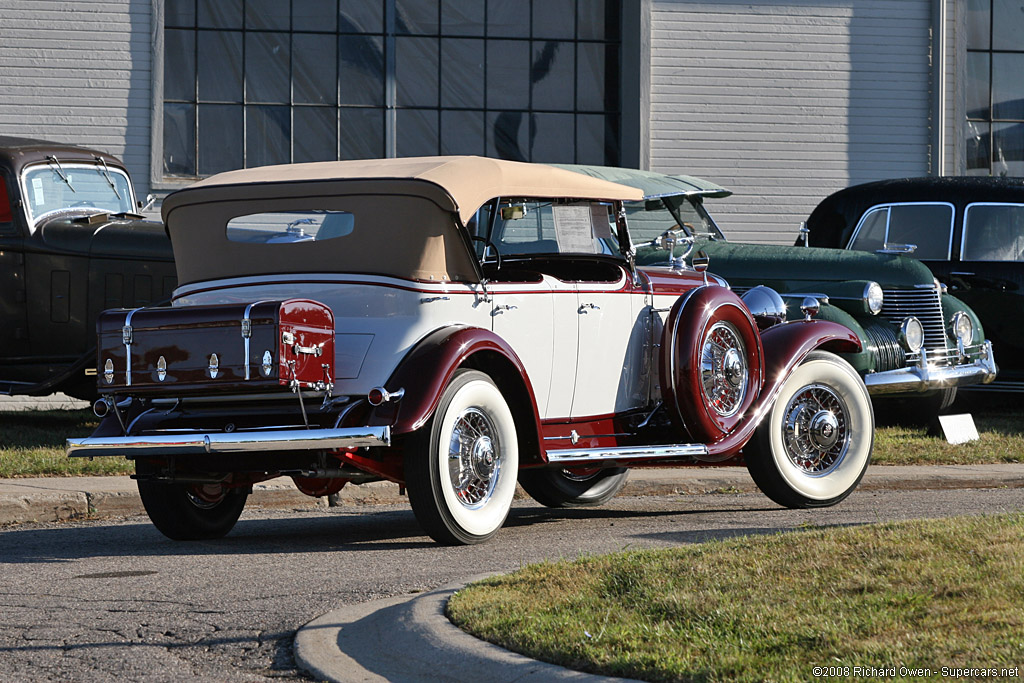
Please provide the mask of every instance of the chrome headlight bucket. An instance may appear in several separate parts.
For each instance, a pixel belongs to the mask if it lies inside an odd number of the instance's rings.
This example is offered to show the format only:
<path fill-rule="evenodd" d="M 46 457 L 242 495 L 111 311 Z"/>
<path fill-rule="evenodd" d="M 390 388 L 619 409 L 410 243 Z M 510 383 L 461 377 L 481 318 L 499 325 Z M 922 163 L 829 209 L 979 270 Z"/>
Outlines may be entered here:
<path fill-rule="evenodd" d="M 732 324 L 724 321 L 713 324 L 704 337 L 702 346 L 700 368 L 702 389 L 706 403 L 721 417 L 731 417 L 738 412 L 743 403 L 749 382 L 750 371 L 745 347 L 739 332 Z"/>
<path fill-rule="evenodd" d="M 741 298 L 755 320 L 759 329 L 763 330 L 785 321 L 787 307 L 781 296 L 774 290 L 763 285 L 759 285 L 745 292 Z"/>
<path fill-rule="evenodd" d="M 909 316 L 902 321 L 900 327 L 899 340 L 904 349 L 911 353 L 918 353 L 923 346 L 924 340 L 924 329 L 922 324 L 919 319 L 913 316 Z"/>
<path fill-rule="evenodd" d="M 948 332 L 951 338 L 957 341 L 962 346 L 969 346 L 973 339 L 973 324 L 969 316 L 964 311 L 959 311 L 953 315 L 948 324 Z"/>
<path fill-rule="evenodd" d="M 876 282 L 869 282 L 866 286 L 863 295 L 865 306 L 868 312 L 874 315 L 878 315 L 882 309 L 884 301 L 884 294 L 880 285 Z"/>

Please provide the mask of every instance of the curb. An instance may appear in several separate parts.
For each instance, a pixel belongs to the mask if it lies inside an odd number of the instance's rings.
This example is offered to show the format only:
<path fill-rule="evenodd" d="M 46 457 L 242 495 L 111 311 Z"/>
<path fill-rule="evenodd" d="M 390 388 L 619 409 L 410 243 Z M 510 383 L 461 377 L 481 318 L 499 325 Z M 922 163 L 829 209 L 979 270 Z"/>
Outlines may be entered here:
<path fill-rule="evenodd" d="M 297 631 L 293 644 L 293 651 L 298 666 L 318 680 L 337 682 L 382 682 L 386 681 L 419 682 L 481 680 L 505 683 L 524 681 L 629 681 L 633 679 L 612 678 L 588 674 L 532 659 L 476 638 L 451 623 L 445 615 L 445 608 L 451 595 L 469 583 L 495 574 L 483 574 L 421 594 L 401 596 L 356 604 L 333 611 L 309 622 Z"/>
<path fill-rule="evenodd" d="M 144 514 L 144 510 L 133 480 L 126 476 L 116 477 L 62 477 L 0 480 L 0 524 L 62 521 L 76 519 L 100 519 Z M 1024 488 L 1024 463 L 993 465 L 899 466 L 875 466 L 870 468 L 858 488 L 863 491 L 965 488 Z M 619 496 L 654 496 L 717 493 L 748 493 L 759 491 L 744 467 L 689 467 L 670 469 L 633 469 Z M 328 506 L 327 498 L 313 498 L 300 493 L 288 478 L 278 478 L 255 486 L 247 505 L 275 509 L 313 509 Z M 347 486 L 331 500 L 331 505 L 350 507 L 403 504 L 407 502 L 396 484 L 389 482 L 374 482 L 368 484 Z M 518 489 L 516 498 L 527 498 L 526 494 Z"/>

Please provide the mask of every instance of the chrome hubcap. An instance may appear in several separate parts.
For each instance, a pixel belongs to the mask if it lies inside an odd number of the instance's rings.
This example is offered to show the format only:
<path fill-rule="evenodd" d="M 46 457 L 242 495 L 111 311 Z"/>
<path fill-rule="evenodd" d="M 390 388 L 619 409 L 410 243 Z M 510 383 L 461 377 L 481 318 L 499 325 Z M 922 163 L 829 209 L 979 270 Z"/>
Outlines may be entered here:
<path fill-rule="evenodd" d="M 706 401 L 713 410 L 723 417 L 729 417 L 737 413 L 743 401 L 745 395 L 748 371 L 743 343 L 734 327 L 726 322 L 719 322 L 712 326 L 705 338 L 701 354 L 701 380 Z"/>
<path fill-rule="evenodd" d="M 840 464 L 849 446 L 848 411 L 841 397 L 828 387 L 821 385 L 810 385 L 802 389 L 793 396 L 786 408 L 783 437 L 787 455 L 795 466 L 808 475 L 820 476 L 828 473 Z"/>
<path fill-rule="evenodd" d="M 496 432 L 489 418 L 477 408 L 467 408 L 454 421 L 448 450 L 449 478 L 458 500 L 467 508 L 478 508 L 485 504 L 492 494 L 499 478 L 501 465 L 500 446 Z"/>

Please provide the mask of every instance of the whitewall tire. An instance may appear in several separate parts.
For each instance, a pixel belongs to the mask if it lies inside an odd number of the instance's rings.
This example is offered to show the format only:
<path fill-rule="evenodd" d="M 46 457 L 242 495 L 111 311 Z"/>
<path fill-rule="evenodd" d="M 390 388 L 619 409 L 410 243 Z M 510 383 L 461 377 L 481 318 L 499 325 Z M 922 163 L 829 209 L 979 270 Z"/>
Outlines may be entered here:
<path fill-rule="evenodd" d="M 863 381 L 850 365 L 834 354 L 817 351 L 811 353 L 791 374 L 784 383 L 771 409 L 744 450 L 748 470 L 760 489 L 777 504 L 792 508 L 826 507 L 840 502 L 856 488 L 868 467 L 873 446 L 874 418 L 871 401 Z"/>
<path fill-rule="evenodd" d="M 457 371 L 442 394 L 439 404 L 430 422 L 410 439 L 405 453 L 405 480 L 411 505 L 419 523 L 434 540 L 447 545 L 479 543 L 488 540 L 502 527 L 508 514 L 515 491 L 519 463 L 517 433 L 512 414 L 501 392 L 486 374 L 473 370 L 462 369 Z"/>

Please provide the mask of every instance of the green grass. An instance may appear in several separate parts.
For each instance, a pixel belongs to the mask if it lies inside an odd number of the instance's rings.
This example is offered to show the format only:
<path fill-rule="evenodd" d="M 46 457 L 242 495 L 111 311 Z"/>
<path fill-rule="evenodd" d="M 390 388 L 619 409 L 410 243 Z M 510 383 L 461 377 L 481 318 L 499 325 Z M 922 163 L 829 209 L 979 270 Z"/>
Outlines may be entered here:
<path fill-rule="evenodd" d="M 89 436 L 98 424 L 98 420 L 89 409 L 83 410 L 19 411 L 0 412 L 0 477 L 99 475 L 127 474 L 134 471 L 133 463 L 123 458 L 111 457 L 70 459 L 64 455 L 65 438 Z"/>
<path fill-rule="evenodd" d="M 734 539 L 669 550 L 639 551 L 529 566 L 513 574 L 486 580 L 458 592 L 449 603 L 448 616 L 458 625 L 477 636 L 535 658 L 594 673 L 659 681 L 804 681 L 816 679 L 814 666 L 930 668 L 937 678 L 941 667 L 1024 667 L 1024 513 L 1010 515 L 922 521 L 848 528 L 831 528 Z M 866 678 L 851 668 L 842 679 Z"/>
<path fill-rule="evenodd" d="M 122 458 L 68 459 L 64 454 L 64 440 L 69 437 L 88 436 L 99 422 L 90 409 L 73 411 L 58 410 L 0 412 L 0 478 L 42 476 L 109 475 L 134 472 L 132 463 Z M 991 400 L 980 404 L 974 415 L 980 437 L 979 441 L 953 446 L 939 436 L 929 433 L 925 427 L 886 426 L 877 428 L 873 460 L 876 465 L 1024 463 L 1024 409 L 1018 404 L 1002 405 Z"/>

